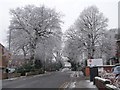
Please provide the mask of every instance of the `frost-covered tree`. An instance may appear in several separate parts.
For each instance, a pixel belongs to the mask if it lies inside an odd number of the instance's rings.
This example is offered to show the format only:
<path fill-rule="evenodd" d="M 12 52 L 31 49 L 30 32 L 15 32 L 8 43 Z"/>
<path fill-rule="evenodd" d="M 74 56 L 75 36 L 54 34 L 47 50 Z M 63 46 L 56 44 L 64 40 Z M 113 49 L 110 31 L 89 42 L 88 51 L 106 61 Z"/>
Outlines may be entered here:
<path fill-rule="evenodd" d="M 21 39 L 19 38 L 20 34 L 18 37 L 18 40 L 15 41 L 18 41 L 23 42 L 21 43 L 16 45 L 16 47 L 23 43 L 23 46 L 24 44 L 24 40 L 26 43 L 26 39 L 28 39 L 28 43 L 27 41 L 28 45 L 29 43 L 30 55 L 31 58 L 30 59 L 34 64 L 35 58 L 36 48 L 37 44 L 39 41 L 39 40 L 50 37 L 50 36 L 54 36 L 56 31 L 59 30 L 61 30 L 61 15 L 58 13 L 53 9 L 48 8 L 44 6 L 37 7 L 35 6 L 30 5 L 20 8 L 18 8 L 10 10 L 11 16 L 12 14 L 11 22 L 9 28 L 11 31 L 12 32 L 16 33 L 21 34 Z"/>
<path fill-rule="evenodd" d="M 13 31 L 11 34 L 11 50 L 14 54 L 18 54 L 23 53 L 24 59 L 25 59 L 27 54 L 29 50 L 29 40 L 26 35 L 25 33 L 21 32 L 20 31 L 16 32 Z"/>
<path fill-rule="evenodd" d="M 37 45 L 36 53 L 36 57 L 40 58 L 46 61 L 47 60 L 52 60 L 52 58 L 54 58 L 59 61 L 61 56 L 60 57 L 61 49 L 61 44 L 62 40 L 61 42 L 62 32 L 58 32 L 60 33 L 56 32 L 56 35 L 52 36 L 51 36 L 48 38 L 42 39 L 41 42 L 40 41 Z"/>
<path fill-rule="evenodd" d="M 103 38 L 106 31 L 107 23 L 108 19 L 104 17 L 102 13 L 100 12 L 99 11 L 97 7 L 96 6 L 92 6 L 90 7 L 89 7 L 83 10 L 78 18 L 72 26 L 66 31 L 66 35 L 64 35 L 68 38 L 67 39 L 65 43 L 65 48 L 66 54 L 65 52 L 66 56 L 67 56 L 74 62 L 78 61 L 82 61 L 81 59 L 96 58 L 95 54 L 97 50 L 97 46 L 101 46 L 99 45 L 100 43 L 102 38 Z"/>
<path fill-rule="evenodd" d="M 116 57 L 116 51 L 117 47 L 116 42 L 116 35 L 118 30 L 116 29 L 109 29 L 111 30 L 107 30 L 104 35 L 99 41 L 99 45 L 95 47 L 97 48 L 96 49 L 95 56 L 98 58 L 104 58 L 105 60 L 109 60 L 111 58 Z"/>
<path fill-rule="evenodd" d="M 78 35 L 77 30 L 76 32 L 73 26 L 72 26 L 66 31 L 66 35 L 64 35 L 68 38 L 67 39 L 65 42 L 65 48 L 64 52 L 68 53 L 67 54 L 66 56 L 70 59 L 74 61 L 76 59 L 78 59 L 77 58 L 81 51 L 82 46 L 81 39 L 79 36 L 79 33 Z M 77 61 L 78 60 L 76 60 L 76 61 Z"/>
<path fill-rule="evenodd" d="M 81 32 L 82 42 L 83 42 L 85 47 L 87 50 L 88 54 L 88 58 L 94 58 L 95 47 L 98 43 L 101 37 L 103 36 L 107 26 L 107 23 L 108 19 L 104 17 L 102 13 L 100 12 L 99 11 L 97 7 L 96 6 L 92 6 L 90 7 L 89 7 L 83 10 L 78 18 L 75 23 L 76 29 L 77 29 L 80 34 Z"/>
<path fill-rule="evenodd" d="M 66 40 L 64 41 L 65 45 L 63 50 L 64 56 L 68 58 L 70 60 L 67 60 L 71 63 L 73 71 L 74 70 L 76 70 L 78 66 L 78 63 L 81 62 L 79 61 L 83 59 L 79 57 L 82 56 L 83 50 L 84 50 L 83 47 L 82 38 L 79 36 L 82 36 L 78 33 L 77 32 L 74 26 L 71 26 L 65 33 Z"/>

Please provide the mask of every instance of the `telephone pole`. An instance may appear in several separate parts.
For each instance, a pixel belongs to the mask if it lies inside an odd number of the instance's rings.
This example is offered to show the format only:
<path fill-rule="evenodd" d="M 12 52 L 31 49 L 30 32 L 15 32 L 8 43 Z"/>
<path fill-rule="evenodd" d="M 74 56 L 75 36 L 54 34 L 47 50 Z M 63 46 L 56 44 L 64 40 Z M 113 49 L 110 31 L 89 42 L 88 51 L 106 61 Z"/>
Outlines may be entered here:
<path fill-rule="evenodd" d="M 9 35 L 9 53 L 11 49 L 11 30 L 10 28 Z"/>

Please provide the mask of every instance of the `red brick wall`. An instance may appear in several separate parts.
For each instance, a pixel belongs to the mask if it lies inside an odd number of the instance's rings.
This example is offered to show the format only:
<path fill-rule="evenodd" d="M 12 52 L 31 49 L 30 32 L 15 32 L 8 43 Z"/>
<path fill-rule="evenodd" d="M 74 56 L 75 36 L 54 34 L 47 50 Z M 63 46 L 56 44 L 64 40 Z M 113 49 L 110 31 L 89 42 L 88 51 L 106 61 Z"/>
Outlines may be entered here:
<path fill-rule="evenodd" d="M 2 65 L 2 48 L 3 48 L 0 44 L 0 68 Z"/>
<path fill-rule="evenodd" d="M 112 72 L 112 68 L 114 67 L 111 67 L 107 66 L 109 67 L 104 67 L 104 70 L 108 72 L 109 73 L 108 71 Z"/>
<path fill-rule="evenodd" d="M 0 75 L 0 79 L 8 78 L 7 77 L 7 73 L 5 71 L 7 67 L 9 59 L 9 53 L 5 48 L 4 46 L 0 44 L 0 70 L 1 68 Z M 4 68 L 4 71 L 1 69 Z"/>
<path fill-rule="evenodd" d="M 7 79 L 7 75 L 8 77 L 7 73 L 1 73 L 0 71 L 0 79 Z"/>

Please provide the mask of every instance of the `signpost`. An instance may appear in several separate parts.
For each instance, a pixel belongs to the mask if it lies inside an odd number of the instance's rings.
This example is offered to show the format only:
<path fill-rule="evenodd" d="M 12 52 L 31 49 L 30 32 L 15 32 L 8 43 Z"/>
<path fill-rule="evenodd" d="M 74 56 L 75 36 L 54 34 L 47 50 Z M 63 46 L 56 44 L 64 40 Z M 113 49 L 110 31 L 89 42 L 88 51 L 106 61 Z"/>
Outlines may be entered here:
<path fill-rule="evenodd" d="M 93 81 L 95 76 L 98 76 L 98 67 L 96 66 L 103 66 L 103 61 L 100 57 L 100 59 L 88 59 L 87 62 L 87 66 L 91 67 L 90 68 L 90 81 Z"/>
<path fill-rule="evenodd" d="M 100 59 L 88 59 L 87 62 L 87 66 L 102 66 L 103 65 L 103 61 L 100 57 Z"/>

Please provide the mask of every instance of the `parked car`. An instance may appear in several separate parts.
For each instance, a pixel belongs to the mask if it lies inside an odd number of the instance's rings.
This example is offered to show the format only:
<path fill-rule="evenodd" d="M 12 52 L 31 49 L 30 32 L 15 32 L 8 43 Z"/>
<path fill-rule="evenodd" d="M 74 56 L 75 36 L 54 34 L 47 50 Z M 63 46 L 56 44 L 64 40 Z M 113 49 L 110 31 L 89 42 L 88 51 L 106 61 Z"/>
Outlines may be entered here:
<path fill-rule="evenodd" d="M 101 77 L 105 79 L 109 79 L 110 80 L 112 85 L 114 85 L 120 89 L 120 65 L 116 65 L 118 66 L 115 66 L 112 70 L 108 72 L 104 70 L 103 71 L 101 74 Z"/>
<path fill-rule="evenodd" d="M 115 68 L 114 66 L 113 73 L 117 75 L 120 74 L 120 66 L 116 66 Z"/>
<path fill-rule="evenodd" d="M 119 89 L 120 87 L 120 66 L 116 66 L 115 68 L 114 66 L 113 74 L 115 74 L 114 85 L 118 87 Z"/>
<path fill-rule="evenodd" d="M 15 69 L 13 68 L 7 68 L 9 74 L 10 73 L 14 73 L 15 71 Z"/>
<path fill-rule="evenodd" d="M 64 68 L 60 71 L 62 72 L 66 71 L 70 71 L 72 69 L 66 68 Z"/>

